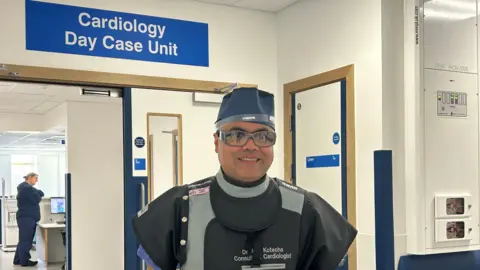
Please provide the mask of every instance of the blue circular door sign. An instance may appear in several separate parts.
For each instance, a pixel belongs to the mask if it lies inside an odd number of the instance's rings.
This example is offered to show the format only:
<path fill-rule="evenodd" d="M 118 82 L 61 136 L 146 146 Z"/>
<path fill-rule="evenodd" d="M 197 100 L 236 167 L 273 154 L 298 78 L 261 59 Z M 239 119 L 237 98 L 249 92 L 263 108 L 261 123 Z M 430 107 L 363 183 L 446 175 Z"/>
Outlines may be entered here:
<path fill-rule="evenodd" d="M 337 132 L 333 134 L 333 142 L 334 144 L 338 144 L 340 140 L 340 136 L 338 132 Z"/>
<path fill-rule="evenodd" d="M 137 137 L 134 142 L 136 147 L 139 148 L 140 148 L 144 147 L 145 143 L 145 139 L 141 137 Z"/>

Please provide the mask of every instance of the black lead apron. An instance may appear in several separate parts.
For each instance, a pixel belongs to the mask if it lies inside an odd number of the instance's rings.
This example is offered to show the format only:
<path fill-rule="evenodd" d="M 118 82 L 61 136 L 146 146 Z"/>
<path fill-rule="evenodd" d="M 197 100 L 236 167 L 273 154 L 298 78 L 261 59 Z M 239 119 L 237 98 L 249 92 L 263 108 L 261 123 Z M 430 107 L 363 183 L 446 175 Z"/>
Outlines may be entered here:
<path fill-rule="evenodd" d="M 212 177 L 184 186 L 174 187 L 157 198 L 148 205 L 133 218 L 133 229 L 139 242 L 151 261 L 163 270 L 174 270 L 178 264 L 182 270 L 228 270 L 257 269 L 267 270 L 274 269 L 297 270 L 334 270 L 347 252 L 357 233 L 356 229 L 347 222 L 335 209 L 319 196 L 277 179 L 267 178 L 259 187 L 243 188 L 230 185 L 219 172 L 216 177 Z"/>
<path fill-rule="evenodd" d="M 209 184 L 191 189 L 189 195 L 190 220 L 188 226 L 188 241 L 191 245 L 186 244 L 186 264 L 181 268 L 187 270 L 199 270 L 201 262 L 198 257 L 203 253 L 203 269 L 214 270 L 239 269 L 276 269 L 295 270 L 298 255 L 300 214 L 287 209 L 282 208 L 282 193 L 277 182 L 268 178 L 268 188 L 261 194 L 254 197 L 238 198 L 228 195 L 220 186 L 218 182 L 224 179 L 212 179 Z M 205 217 L 196 218 L 195 211 L 207 213 L 208 221 L 199 221 Z M 203 237 L 198 238 L 194 236 L 199 234 Z M 203 248 L 198 242 L 203 242 Z M 192 241 L 197 241 L 194 245 Z M 198 228 L 204 226 L 204 229 Z"/>
<path fill-rule="evenodd" d="M 297 255 L 298 235 L 285 233 L 289 232 L 297 232 L 299 222 L 282 209 L 282 198 L 276 182 L 271 181 L 265 193 L 252 198 L 234 198 L 225 193 L 218 184 L 216 180 L 211 184 L 210 197 L 215 218 L 208 224 L 205 235 L 205 269 L 217 270 L 232 269 L 244 269 L 248 268 L 259 269 L 295 269 L 295 263 Z"/>

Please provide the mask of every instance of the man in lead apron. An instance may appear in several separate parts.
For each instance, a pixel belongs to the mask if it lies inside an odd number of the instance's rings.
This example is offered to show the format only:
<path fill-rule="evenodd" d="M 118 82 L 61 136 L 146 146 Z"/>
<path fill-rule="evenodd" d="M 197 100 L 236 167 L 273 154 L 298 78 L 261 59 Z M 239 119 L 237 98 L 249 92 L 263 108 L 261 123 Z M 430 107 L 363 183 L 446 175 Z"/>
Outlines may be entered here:
<path fill-rule="evenodd" d="M 173 270 L 179 268 L 185 270 L 232 270 L 255 269 L 316 270 L 333 270 L 337 268 L 356 236 L 357 230 L 346 221 L 337 211 L 318 195 L 287 183 L 279 179 L 268 177 L 267 172 L 273 162 L 273 147 L 276 141 L 274 118 L 274 98 L 272 94 L 253 88 L 239 88 L 224 96 L 219 112 L 214 136 L 215 150 L 218 154 L 220 168 L 217 174 L 194 183 L 172 188 L 154 200 L 133 218 L 133 226 L 135 234 L 140 244 L 139 255 L 154 268 L 164 270 Z"/>

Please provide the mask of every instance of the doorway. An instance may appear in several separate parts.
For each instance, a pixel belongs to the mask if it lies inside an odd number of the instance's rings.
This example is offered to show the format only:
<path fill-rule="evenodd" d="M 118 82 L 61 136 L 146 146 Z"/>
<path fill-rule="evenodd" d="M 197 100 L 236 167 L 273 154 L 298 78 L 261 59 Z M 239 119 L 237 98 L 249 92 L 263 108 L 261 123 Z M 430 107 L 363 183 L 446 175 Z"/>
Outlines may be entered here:
<path fill-rule="evenodd" d="M 3 180 L 2 201 L 12 201 L 11 207 L 2 207 L 2 212 L 10 212 L 8 223 L 1 222 L 6 241 L 2 244 L 12 246 L 12 252 L 16 249 L 20 232 L 19 223 L 15 222 L 17 186 L 25 181 L 22 177 L 32 172 L 38 174 L 38 183 L 33 187 L 45 194 L 39 203 L 40 215 L 33 238 L 34 249 L 31 253 L 31 261 L 38 261 L 40 266 L 56 267 L 60 269 L 67 259 L 72 265 L 79 264 L 75 259 L 84 256 L 94 256 L 96 251 L 104 249 L 103 253 L 106 258 L 116 258 L 115 248 L 107 248 L 106 244 L 123 236 L 123 230 L 119 226 L 113 227 L 108 225 L 115 222 L 122 224 L 123 218 L 122 196 L 123 192 L 123 149 L 117 145 L 122 145 L 122 108 L 121 89 L 109 89 L 24 82 L 0 81 L 0 169 L 0 173 Z M 15 253 L 2 252 L 2 269 L 12 269 Z M 88 262 L 87 267 L 103 267 L 101 263 L 94 266 Z M 107 220 L 104 213 L 112 215 Z M 100 139 L 104 135 L 108 140 Z M 101 236 L 104 244 L 99 241 Z"/>
<path fill-rule="evenodd" d="M 182 114 L 156 113 L 147 113 L 148 155 L 147 161 L 148 165 L 148 169 L 149 196 L 148 200 L 149 202 L 172 187 L 183 184 L 183 162 L 182 125 Z"/>
<path fill-rule="evenodd" d="M 52 84 L 122 88 L 123 92 L 123 145 L 123 167 L 123 205 L 124 209 L 123 224 L 119 225 L 124 231 L 122 241 L 123 253 L 118 253 L 117 259 L 122 261 L 125 269 L 142 269 L 142 263 L 137 254 L 138 244 L 134 236 L 131 224 L 132 217 L 141 209 L 148 196 L 148 180 L 147 175 L 139 174 L 135 170 L 135 157 L 138 149 L 134 146 L 134 139 L 139 130 L 133 127 L 133 124 L 142 123 L 146 120 L 146 112 L 140 112 L 140 115 L 132 116 L 132 111 L 136 112 L 132 107 L 132 90 L 146 89 L 150 92 L 167 89 L 171 92 L 185 92 L 217 93 L 222 89 L 227 88 L 234 83 L 172 78 L 146 76 L 77 70 L 15 65 L 0 63 L 0 80 L 15 82 L 43 83 Z M 88 260 L 92 258 L 78 254 L 77 258 L 79 263 L 83 260 Z M 256 87 L 258 85 L 237 83 L 237 87 Z M 147 158 L 146 148 L 145 154 L 141 154 L 143 160 Z M 145 187 L 141 193 L 141 183 Z M 143 131 L 139 133 L 146 133 L 146 126 Z M 171 113 L 177 109 L 171 109 Z M 187 177 L 191 177 L 189 171 Z M 67 269 L 71 269 L 71 264 Z"/>
<path fill-rule="evenodd" d="M 354 226 L 356 225 L 355 140 L 354 89 L 354 66 L 350 65 L 289 83 L 284 85 L 284 118 L 285 180 L 317 193 L 328 202 Z M 356 242 L 351 245 L 346 258 L 341 263 L 338 269 L 345 270 L 356 270 L 357 261 L 356 254 Z M 302 136 L 302 140 L 297 139 Z"/>

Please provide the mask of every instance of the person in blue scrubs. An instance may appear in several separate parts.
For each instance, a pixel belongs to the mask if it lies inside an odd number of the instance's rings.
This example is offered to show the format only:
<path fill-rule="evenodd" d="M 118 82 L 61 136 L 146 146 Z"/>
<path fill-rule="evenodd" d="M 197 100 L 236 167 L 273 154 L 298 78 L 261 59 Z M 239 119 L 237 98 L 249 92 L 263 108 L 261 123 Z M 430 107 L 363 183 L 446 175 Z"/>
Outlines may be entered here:
<path fill-rule="evenodd" d="M 14 265 L 29 266 L 33 266 L 37 265 L 37 261 L 31 261 L 30 249 L 31 250 L 36 229 L 36 224 L 40 219 L 40 202 L 44 194 L 41 190 L 35 188 L 34 186 L 38 181 L 38 175 L 35 173 L 30 173 L 23 177 L 26 180 L 17 186 L 17 204 L 18 210 L 16 216 L 19 232 L 19 239 L 14 258 Z"/>

